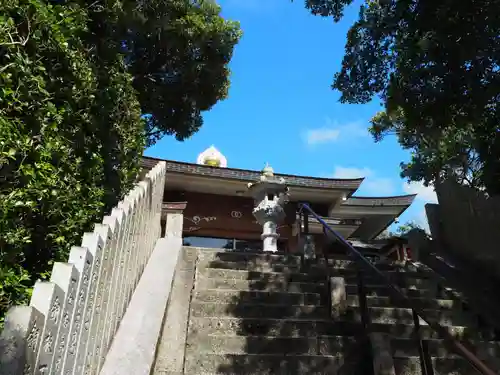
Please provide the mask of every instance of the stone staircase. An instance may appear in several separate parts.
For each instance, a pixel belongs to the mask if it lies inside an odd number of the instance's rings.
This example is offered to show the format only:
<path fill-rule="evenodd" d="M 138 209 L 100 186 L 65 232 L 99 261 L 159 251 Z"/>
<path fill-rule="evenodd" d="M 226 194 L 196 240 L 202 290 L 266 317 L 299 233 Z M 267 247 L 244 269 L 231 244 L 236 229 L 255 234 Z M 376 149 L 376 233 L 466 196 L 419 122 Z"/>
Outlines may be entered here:
<path fill-rule="evenodd" d="M 443 340 L 422 320 L 417 318 L 409 307 L 392 297 L 387 286 L 362 271 L 346 256 L 314 260 L 305 264 L 299 256 L 279 254 L 226 252 L 222 250 L 196 249 L 194 280 L 186 323 L 183 374 L 191 375 L 226 374 L 318 374 L 413 375 L 476 374 L 474 369 L 445 346 Z M 456 338 L 464 338 L 474 343 L 474 352 L 496 371 L 500 371 L 500 344 L 494 340 L 492 331 L 478 328 L 478 318 L 464 309 L 457 293 L 442 286 L 435 274 L 428 269 L 380 263 L 379 268 L 434 320 L 445 326 Z M 174 373 L 156 368 L 154 375 Z M 173 314 L 168 306 L 167 315 Z"/>

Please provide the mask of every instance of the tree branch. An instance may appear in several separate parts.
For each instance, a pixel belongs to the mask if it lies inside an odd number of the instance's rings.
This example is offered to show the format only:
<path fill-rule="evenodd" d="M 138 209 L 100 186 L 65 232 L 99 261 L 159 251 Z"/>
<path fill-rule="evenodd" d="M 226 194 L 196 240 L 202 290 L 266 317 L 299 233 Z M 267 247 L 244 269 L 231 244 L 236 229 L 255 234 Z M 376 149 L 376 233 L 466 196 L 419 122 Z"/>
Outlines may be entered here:
<path fill-rule="evenodd" d="M 23 41 L 22 37 L 20 41 L 14 41 L 12 34 L 7 31 L 7 33 L 11 41 L 10 43 L 1 43 L 0 46 L 7 46 L 18 45 L 25 46 L 29 40 L 30 38 L 31 29 L 30 24 L 30 20 L 28 17 L 27 19 L 28 33 L 25 39 Z"/>

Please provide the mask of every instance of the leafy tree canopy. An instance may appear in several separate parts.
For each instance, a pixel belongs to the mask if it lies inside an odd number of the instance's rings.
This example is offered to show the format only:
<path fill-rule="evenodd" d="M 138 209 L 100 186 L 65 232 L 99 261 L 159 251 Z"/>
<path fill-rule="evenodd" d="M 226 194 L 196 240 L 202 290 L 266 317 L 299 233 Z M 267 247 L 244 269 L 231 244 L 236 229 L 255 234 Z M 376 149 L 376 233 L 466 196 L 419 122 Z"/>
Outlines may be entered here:
<path fill-rule="evenodd" d="M 139 161 L 145 146 L 167 133 L 183 140 L 201 127 L 201 113 L 227 95 L 229 72 L 227 65 L 240 35 L 237 23 L 223 21 L 219 14 L 221 9 L 211 0 L 134 1 L 130 0 L 65 1 L 47 0 L 0 0 L 0 327 L 5 312 L 11 305 L 28 302 L 33 282 L 38 278 L 47 279 L 54 261 L 66 261 L 70 247 L 79 243 L 84 232 L 89 230 L 133 186 L 139 171 Z M 145 122 L 142 117 L 145 113 L 150 115 Z"/>
<path fill-rule="evenodd" d="M 402 237 L 406 235 L 413 229 L 419 229 L 423 230 L 423 228 L 417 223 L 413 221 L 409 221 L 397 227 L 395 231 L 390 231 L 392 230 L 387 229 L 381 233 L 378 237 L 380 239 L 384 239 L 394 237 Z"/>
<path fill-rule="evenodd" d="M 410 221 L 403 224 L 396 228 L 395 235 L 402 236 L 406 235 L 407 234 L 413 229 L 423 229 L 420 225 L 413 221 Z"/>
<path fill-rule="evenodd" d="M 28 302 L 34 280 L 48 278 L 53 261 L 66 261 L 70 247 L 79 243 L 84 232 L 92 229 L 91 224 L 99 221 L 133 184 L 139 171 L 139 161 L 145 145 L 144 123 L 141 119 L 141 110 L 130 75 L 126 72 L 119 46 L 112 39 L 118 18 L 113 10 L 115 4 L 111 2 L 105 7 L 91 9 L 85 4 L 54 4 L 41 0 L 0 0 L 0 325 L 5 311 L 12 305 Z"/>
<path fill-rule="evenodd" d="M 220 15 L 221 8 L 212 0 L 158 0 L 142 1 L 122 0 L 123 12 L 120 26 L 117 31 L 116 40 L 121 40 L 129 72 L 133 77 L 133 84 L 137 92 L 143 114 L 148 114 L 147 121 L 148 145 L 153 144 L 165 134 L 174 135 L 179 140 L 183 140 L 199 130 L 203 123 L 201 112 L 208 110 L 220 100 L 225 99 L 228 93 L 230 71 L 228 65 L 232 57 L 234 47 L 242 36 L 238 22 L 224 20 Z"/>
<path fill-rule="evenodd" d="M 442 0 L 366 0 L 361 6 L 358 19 L 349 30 L 345 53 L 340 71 L 336 73 L 332 87 L 340 91 L 342 103 L 366 103 L 377 97 L 382 100 L 385 110 L 373 117 L 371 131 L 377 142 L 389 134 L 396 134 L 402 146 L 412 152 L 412 162 L 403 165 L 402 175 L 411 180 L 429 183 L 450 174 L 471 185 L 485 188 L 489 193 L 500 194 L 500 39 L 497 34 L 500 29 L 500 0 Z M 351 4 L 353 0 L 306 0 L 306 7 L 314 14 L 332 17 L 336 21 L 341 19 L 345 7 Z"/>

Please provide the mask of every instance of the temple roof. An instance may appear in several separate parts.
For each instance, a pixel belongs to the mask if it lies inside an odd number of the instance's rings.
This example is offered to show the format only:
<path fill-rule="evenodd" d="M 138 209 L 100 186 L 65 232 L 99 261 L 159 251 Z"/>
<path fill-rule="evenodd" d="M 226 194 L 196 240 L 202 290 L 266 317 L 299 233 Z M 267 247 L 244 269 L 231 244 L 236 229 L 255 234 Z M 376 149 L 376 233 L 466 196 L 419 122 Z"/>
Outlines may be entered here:
<path fill-rule="evenodd" d="M 250 181 L 255 181 L 260 178 L 262 171 L 247 170 L 232 168 L 221 168 L 204 165 L 175 161 L 165 160 L 167 172 L 170 172 L 220 178 L 231 180 Z M 274 175 L 278 177 L 284 177 L 290 186 L 298 186 L 314 188 L 327 189 L 357 190 L 365 178 L 347 179 L 321 178 L 315 177 L 301 176 L 275 173 Z M 148 169 L 152 168 L 160 159 L 148 157 L 143 157 L 141 163 L 141 167 Z"/>
<path fill-rule="evenodd" d="M 328 217 L 343 220 L 356 220 L 361 219 L 361 224 L 351 225 L 344 225 L 343 229 L 349 229 L 349 233 L 345 233 L 346 237 L 362 239 L 371 239 L 375 237 L 386 228 L 411 205 L 417 195 L 409 195 L 386 197 L 358 197 L 353 195 L 365 178 L 346 179 L 313 177 L 274 173 L 275 177 L 284 178 L 295 202 L 304 201 L 321 205 L 323 211 L 328 206 Z M 141 159 L 142 173 L 152 168 L 161 160 L 166 163 L 168 189 L 175 191 L 186 191 L 209 194 L 225 195 L 248 196 L 247 183 L 260 180 L 262 171 L 240 169 L 190 163 L 147 157 Z"/>
<path fill-rule="evenodd" d="M 342 206 L 356 206 L 360 207 L 379 206 L 394 206 L 409 207 L 417 195 L 407 195 L 383 197 L 356 197 L 352 196 L 364 180 L 364 178 L 345 179 L 333 178 L 325 178 L 274 173 L 275 176 L 285 178 L 288 186 L 293 186 L 310 188 L 342 190 L 348 191 L 347 198 L 342 204 Z M 162 160 L 166 162 L 166 168 L 168 172 L 206 177 L 214 177 L 220 179 L 240 181 L 255 181 L 260 178 L 262 171 L 249 170 L 233 168 L 222 168 L 206 165 L 167 160 L 143 156 L 141 160 L 141 167 L 147 170 L 151 169 L 158 161 Z"/>

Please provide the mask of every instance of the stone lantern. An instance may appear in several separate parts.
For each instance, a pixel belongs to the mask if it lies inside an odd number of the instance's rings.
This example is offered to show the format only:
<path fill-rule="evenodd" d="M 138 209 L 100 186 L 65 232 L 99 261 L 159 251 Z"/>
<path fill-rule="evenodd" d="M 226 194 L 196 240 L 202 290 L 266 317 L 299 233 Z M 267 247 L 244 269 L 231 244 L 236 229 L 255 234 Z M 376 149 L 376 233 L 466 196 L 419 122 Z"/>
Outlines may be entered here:
<path fill-rule="evenodd" d="M 259 180 L 253 183 L 249 183 L 248 186 L 250 193 L 254 199 L 255 207 L 253 210 L 253 214 L 259 224 L 263 226 L 261 238 L 263 241 L 263 251 L 268 252 L 278 252 L 277 241 L 279 237 L 277 230 L 278 225 L 284 221 L 286 215 L 284 209 L 285 204 L 288 203 L 288 187 L 286 186 L 284 178 L 279 178 L 275 176 L 272 168 L 267 164 L 263 170 Z"/>

